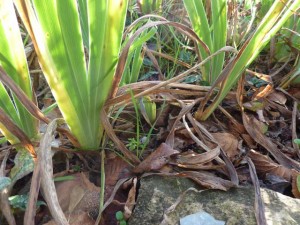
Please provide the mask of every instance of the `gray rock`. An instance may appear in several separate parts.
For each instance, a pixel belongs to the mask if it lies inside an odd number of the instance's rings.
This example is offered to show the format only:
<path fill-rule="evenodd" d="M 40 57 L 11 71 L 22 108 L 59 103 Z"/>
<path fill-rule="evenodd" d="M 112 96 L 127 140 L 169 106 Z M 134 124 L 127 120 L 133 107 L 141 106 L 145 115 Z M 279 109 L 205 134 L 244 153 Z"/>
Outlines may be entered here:
<path fill-rule="evenodd" d="M 203 211 L 200 211 L 200 212 L 186 216 L 182 218 L 180 218 L 180 225 L 200 225 L 198 224 L 205 225 L 225 225 L 225 223 L 224 221 L 214 220 L 216 219 L 209 214 Z"/>
<path fill-rule="evenodd" d="M 254 211 L 254 191 L 253 187 L 249 187 L 233 188 L 227 192 L 215 190 L 200 190 L 198 186 L 192 181 L 188 179 L 180 178 L 156 176 L 142 178 L 138 196 L 137 203 L 134 211 L 129 221 L 128 225 L 174 225 L 179 224 L 180 219 L 192 214 L 201 212 L 205 212 L 209 214 L 217 220 L 225 221 L 227 225 L 254 225 L 256 222 Z M 300 200 L 294 199 L 273 191 L 265 189 L 261 189 L 263 199 L 265 206 L 265 213 L 268 224 L 273 225 L 295 225 L 300 224 Z"/>

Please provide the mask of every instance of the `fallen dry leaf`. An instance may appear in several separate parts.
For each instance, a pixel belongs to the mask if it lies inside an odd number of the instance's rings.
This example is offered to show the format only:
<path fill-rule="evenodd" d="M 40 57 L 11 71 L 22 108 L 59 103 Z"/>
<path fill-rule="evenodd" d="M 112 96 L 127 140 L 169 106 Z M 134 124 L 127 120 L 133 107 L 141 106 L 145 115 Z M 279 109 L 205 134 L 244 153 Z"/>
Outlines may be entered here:
<path fill-rule="evenodd" d="M 277 91 L 275 91 L 273 92 L 266 97 L 269 99 L 269 100 L 279 104 L 284 105 L 286 103 L 287 99 L 285 95 L 281 92 Z"/>
<path fill-rule="evenodd" d="M 238 139 L 233 135 L 229 133 L 212 133 L 213 136 L 218 143 L 227 155 L 231 161 L 237 156 L 239 155 L 238 144 Z"/>
<path fill-rule="evenodd" d="M 106 157 L 105 166 L 105 175 L 106 173 L 105 180 L 105 184 L 109 186 L 114 186 L 117 182 L 120 179 L 124 178 L 128 178 L 130 175 L 130 169 L 131 169 L 128 163 L 114 153 L 110 152 L 108 152 Z"/>
<path fill-rule="evenodd" d="M 72 180 L 68 180 L 64 181 L 56 182 L 56 189 L 59 202 L 60 205 L 65 214 L 75 215 L 81 212 L 85 212 L 89 213 L 96 214 L 99 208 L 100 194 L 100 188 L 91 183 L 87 177 L 84 173 L 79 173 L 72 175 L 75 178 Z"/>
<path fill-rule="evenodd" d="M 290 158 L 281 152 L 281 150 L 272 141 L 261 132 L 260 128 L 255 121 L 258 121 L 253 116 L 249 116 L 244 112 L 242 113 L 243 117 L 243 122 L 246 129 L 249 134 L 256 142 L 262 146 L 271 153 L 274 158 L 283 166 L 287 168 L 293 168 L 297 170 L 300 170 L 300 163 Z"/>
<path fill-rule="evenodd" d="M 160 169 L 167 164 L 168 161 L 170 156 L 180 152 L 176 151 L 178 150 L 175 150 L 168 145 L 164 143 L 163 143 L 153 152 L 134 169 L 133 172 L 137 173 L 141 173 L 146 172 L 152 170 L 158 170 Z"/>
<path fill-rule="evenodd" d="M 218 147 L 208 152 L 202 153 L 200 154 L 190 150 L 191 151 L 184 152 L 173 156 L 170 161 L 169 164 L 179 166 L 177 167 L 192 169 L 206 169 L 204 170 L 212 169 L 216 169 L 224 165 L 216 165 L 211 162 L 211 161 L 215 159 L 219 156 L 220 152 L 220 148 Z"/>
<path fill-rule="evenodd" d="M 220 155 L 220 148 L 216 148 L 208 152 L 202 153 L 200 154 L 193 151 L 188 151 L 177 155 L 176 158 L 176 162 L 182 164 L 203 164 L 211 161 Z"/>
<path fill-rule="evenodd" d="M 256 151 L 252 150 L 250 150 L 248 154 L 248 157 L 250 157 L 255 166 L 256 170 L 262 175 L 266 175 L 267 173 L 276 175 L 283 178 L 288 181 L 291 182 L 293 175 L 293 174 L 297 173 L 297 171 L 293 169 L 287 168 L 282 165 L 280 165 L 271 160 L 270 158 Z"/>
<path fill-rule="evenodd" d="M 300 194 L 299 190 L 297 186 L 297 177 L 300 176 L 300 173 L 295 173 L 294 175 L 293 173 L 292 182 L 292 191 L 293 195 L 297 198 L 300 198 Z"/>
<path fill-rule="evenodd" d="M 67 214 L 66 217 L 69 218 L 69 225 L 94 225 L 95 221 L 91 218 L 90 217 L 87 212 L 81 212 L 77 214 L 70 214 L 72 215 Z M 57 225 L 54 220 L 52 220 L 48 222 L 43 225 Z"/>
<path fill-rule="evenodd" d="M 217 189 L 226 191 L 235 186 L 231 181 L 227 180 L 225 180 L 211 173 L 204 171 L 187 171 L 183 172 L 176 175 L 180 177 L 185 177 L 189 178 L 193 180 L 200 185 L 209 189 Z"/>
<path fill-rule="evenodd" d="M 124 207 L 124 216 L 125 220 L 129 219 L 132 213 L 133 209 L 135 205 L 136 194 L 137 186 L 136 188 L 137 182 L 137 178 L 133 178 L 132 182 L 132 186 L 128 194 L 128 197 Z"/>

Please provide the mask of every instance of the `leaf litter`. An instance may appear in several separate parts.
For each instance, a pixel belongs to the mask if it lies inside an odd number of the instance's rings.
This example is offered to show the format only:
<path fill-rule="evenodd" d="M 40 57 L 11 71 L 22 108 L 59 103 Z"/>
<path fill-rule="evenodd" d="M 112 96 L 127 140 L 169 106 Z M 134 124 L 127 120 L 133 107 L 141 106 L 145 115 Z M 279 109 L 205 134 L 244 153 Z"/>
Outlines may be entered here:
<path fill-rule="evenodd" d="M 267 85 L 260 88 L 251 87 L 249 93 L 243 93 L 244 85 L 250 85 L 242 79 L 239 83 L 240 88 L 237 93 L 231 92 L 208 121 L 200 122 L 194 119 L 194 113 L 200 102 L 208 93 L 213 94 L 215 89 L 189 84 L 183 84 L 178 82 L 197 69 L 200 63 L 176 77 L 167 81 L 145 81 L 114 89 L 113 97 L 106 102 L 106 108 L 112 110 L 103 110 L 101 116 L 102 121 L 105 125 L 107 136 L 114 142 L 109 144 L 109 149 L 114 153 L 107 153 L 105 168 L 105 201 L 103 209 L 99 213 L 100 186 L 99 177 L 92 182 L 89 178 L 92 173 L 89 168 L 100 171 L 97 159 L 93 162 L 81 154 L 90 163 L 89 167 L 85 166 L 81 159 L 74 154 L 68 156 L 71 160 L 65 160 L 72 164 L 67 167 L 62 159 L 56 156 L 52 162 L 51 142 L 54 130 L 50 131 L 45 148 L 49 150 L 46 154 L 43 164 L 47 166 L 48 173 L 47 178 L 42 178 L 38 171 L 45 173 L 44 169 L 38 166 L 38 160 L 31 182 L 31 210 L 28 221 L 32 220 L 34 215 L 34 202 L 39 198 L 45 199 L 51 212 L 51 216 L 62 224 L 66 224 L 66 219 L 69 224 L 94 224 L 95 219 L 102 224 L 115 224 L 114 213 L 119 210 L 123 211 L 126 219 L 130 217 L 134 207 L 138 186 L 138 179 L 144 176 L 154 174 L 165 176 L 185 177 L 193 180 L 202 187 L 209 189 L 227 190 L 249 182 L 253 183 L 256 191 L 256 207 L 258 219 L 262 224 L 264 219 L 262 216 L 263 208 L 259 191 L 259 185 L 274 189 L 283 193 L 287 191 L 288 187 L 292 187 L 291 195 L 300 199 L 299 176 L 300 167 L 299 158 L 299 146 L 292 141 L 299 136 L 299 130 L 297 126 L 299 122 L 299 111 L 298 107 L 300 91 L 296 88 L 286 93 L 278 89 L 274 89 L 269 76 L 264 75 Z M 147 96 L 158 105 L 157 110 L 162 112 L 156 122 L 155 132 L 156 136 L 150 138 L 149 144 L 141 158 L 137 158 L 135 154 L 126 147 L 127 140 L 113 130 L 122 126 L 117 122 L 113 127 L 109 119 L 120 106 L 124 106 L 128 113 L 134 113 L 130 104 L 131 98 L 129 90 L 133 92 L 136 99 Z M 53 176 L 53 170 L 64 171 L 66 175 L 70 175 L 75 179 L 56 182 L 54 187 Z M 51 122 L 29 104 L 22 94 L 15 90 L 20 97 L 33 113 L 47 123 Z M 75 147 L 76 143 L 65 128 L 60 127 L 56 130 L 67 136 Z M 130 119 L 121 112 L 120 117 L 130 124 L 130 128 L 134 127 L 135 121 Z M 62 214 L 58 215 L 51 208 L 57 207 L 57 203 L 53 203 L 56 195 Z M 39 179 L 48 179 L 47 186 L 42 180 L 43 194 L 39 195 Z M 71 143 L 62 142 L 61 150 L 65 148 L 71 150 Z M 23 144 L 34 145 L 25 136 Z M 7 85 L 14 89 L 10 80 L 6 80 Z M 149 125 L 144 123 L 143 129 L 149 130 Z M 1 165 L 5 165 L 7 159 L 3 158 Z M 1 176 L 5 176 L 4 172 L 1 166 Z M 16 129 L 12 123 L 9 129 Z M 56 224 L 53 220 L 46 224 Z M 50 214 L 44 209 L 44 215 Z M 12 212 L 8 208 L 7 215 Z M 166 24 L 162 20 L 159 24 Z M 114 86 L 118 86 L 118 79 Z M 53 119 L 59 115 L 53 115 Z M 20 139 L 24 134 L 20 133 Z M 78 173 L 82 171 L 87 173 Z"/>

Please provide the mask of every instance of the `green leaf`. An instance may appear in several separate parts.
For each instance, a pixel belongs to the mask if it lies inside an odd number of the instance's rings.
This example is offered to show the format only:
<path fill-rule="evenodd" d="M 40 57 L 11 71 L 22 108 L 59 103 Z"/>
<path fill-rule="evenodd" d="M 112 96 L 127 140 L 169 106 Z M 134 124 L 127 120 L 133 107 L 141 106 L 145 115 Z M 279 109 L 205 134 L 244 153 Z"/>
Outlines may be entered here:
<path fill-rule="evenodd" d="M 23 91 L 31 100 L 33 95 L 31 89 L 31 83 L 27 63 L 23 44 L 13 4 L 11 0 L 0 1 L 0 65 L 5 71 Z M 0 106 L 10 118 L 14 121 L 16 125 L 24 131 L 29 138 L 35 138 L 37 135 L 37 120 L 33 118 L 33 117 L 13 94 L 11 99 L 10 95 L 4 87 L 2 83 L 0 83 Z M 0 124 L 4 134 L 13 145 L 19 142 L 13 135 L 7 131 L 4 124 Z"/>
<path fill-rule="evenodd" d="M 53 179 L 55 182 L 64 181 L 74 180 L 76 178 L 73 176 L 63 176 L 59 177 L 56 177 Z"/>
<path fill-rule="evenodd" d="M 300 191 L 300 175 L 297 175 L 297 179 L 296 182 L 299 193 Z"/>
<path fill-rule="evenodd" d="M 120 225 L 127 225 L 127 222 L 125 220 L 121 220 L 120 223 Z"/>
<path fill-rule="evenodd" d="M 91 1 L 85 0 L 68 0 L 60 1 L 50 0 L 46 1 L 32 0 L 33 8 L 30 0 L 25 0 L 27 4 L 22 4 L 18 0 L 16 5 L 31 37 L 36 42 L 35 47 L 42 69 L 58 105 L 71 131 L 78 140 L 83 149 L 97 149 L 100 143 L 103 129 L 100 122 L 99 115 L 102 107 L 110 92 L 120 51 L 128 0 L 114 0 L 110 1 L 98 0 Z M 86 56 L 84 50 L 84 45 L 86 45 L 88 54 Z"/>
<path fill-rule="evenodd" d="M 11 206 L 16 209 L 22 209 L 20 210 L 25 211 L 28 203 L 29 197 L 28 195 L 17 195 L 9 197 L 9 201 Z M 38 208 L 43 205 L 46 205 L 46 203 L 42 201 L 37 201 L 36 206 Z"/>
<path fill-rule="evenodd" d="M 146 96 L 142 98 L 141 101 L 139 101 L 140 104 L 138 105 L 141 112 L 147 122 L 150 126 L 155 122 L 156 118 L 156 103 L 152 101 L 150 97 Z"/>
<path fill-rule="evenodd" d="M 116 218 L 119 222 L 120 221 L 124 219 L 123 212 L 121 211 L 117 211 L 116 214 Z"/>
<path fill-rule="evenodd" d="M 14 162 L 15 164 L 10 173 L 10 177 L 13 183 L 27 175 L 33 171 L 34 167 L 34 162 L 31 155 L 30 154 L 26 149 L 19 149 L 15 157 Z"/>
<path fill-rule="evenodd" d="M 7 177 L 0 177 L 0 192 L 10 185 L 11 183 L 11 179 Z"/>
<path fill-rule="evenodd" d="M 270 40 L 273 35 L 280 29 L 287 20 L 300 6 L 300 1 L 298 0 L 296 1 L 290 0 L 283 2 L 280 0 L 276 0 L 263 19 L 252 36 L 246 41 L 239 51 L 237 55 L 223 70 L 220 76 L 225 79 L 222 81 L 222 85 L 216 97 L 215 95 L 213 102 L 207 107 L 203 113 L 202 112 L 196 113 L 196 118 L 200 120 L 206 120 L 210 115 L 226 96 L 238 79 L 244 70 L 250 65 L 260 52 Z M 204 105 L 205 103 L 201 104 Z"/>

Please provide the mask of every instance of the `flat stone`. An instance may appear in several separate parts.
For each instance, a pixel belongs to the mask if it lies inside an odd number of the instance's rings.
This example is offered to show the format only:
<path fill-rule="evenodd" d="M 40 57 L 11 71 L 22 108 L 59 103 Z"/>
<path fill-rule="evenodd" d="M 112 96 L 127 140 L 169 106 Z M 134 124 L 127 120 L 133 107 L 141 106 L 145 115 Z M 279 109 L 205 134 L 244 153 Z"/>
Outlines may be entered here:
<path fill-rule="evenodd" d="M 189 179 L 157 176 L 149 176 L 141 180 L 141 185 L 138 194 L 137 203 L 133 213 L 128 223 L 130 225 L 171 225 L 180 224 L 180 219 L 189 215 L 201 212 L 205 212 L 212 216 L 215 220 L 225 221 L 226 225 L 256 225 L 256 221 L 254 211 L 254 188 L 250 186 L 237 188 L 233 188 L 226 192 L 217 190 L 200 190 L 199 186 Z M 273 225 L 295 225 L 300 224 L 300 200 L 294 199 L 276 192 L 266 189 L 261 189 L 263 199 L 265 206 L 265 214 L 268 224 Z"/>

